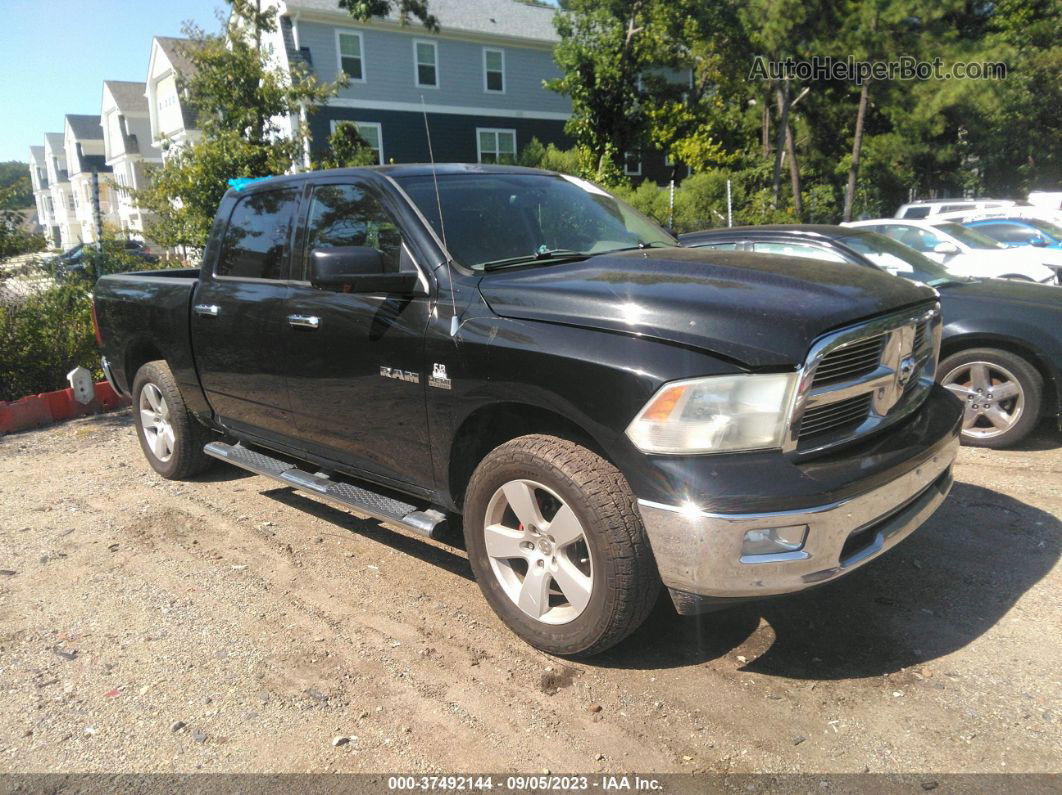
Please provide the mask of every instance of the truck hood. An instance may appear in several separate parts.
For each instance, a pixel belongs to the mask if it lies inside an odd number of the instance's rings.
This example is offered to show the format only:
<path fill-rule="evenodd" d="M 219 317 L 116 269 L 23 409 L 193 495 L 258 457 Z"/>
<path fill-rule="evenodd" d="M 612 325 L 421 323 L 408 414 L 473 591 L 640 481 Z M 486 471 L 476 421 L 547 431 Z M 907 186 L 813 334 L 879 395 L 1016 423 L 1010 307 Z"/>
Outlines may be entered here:
<path fill-rule="evenodd" d="M 871 269 L 795 257 L 675 247 L 603 254 L 578 262 L 526 266 L 485 275 L 479 287 L 491 310 L 503 317 L 544 321 L 642 336 L 713 352 L 753 368 L 790 367 L 802 363 L 814 339 L 826 332 L 872 316 L 934 299 L 937 293 L 929 288 Z"/>

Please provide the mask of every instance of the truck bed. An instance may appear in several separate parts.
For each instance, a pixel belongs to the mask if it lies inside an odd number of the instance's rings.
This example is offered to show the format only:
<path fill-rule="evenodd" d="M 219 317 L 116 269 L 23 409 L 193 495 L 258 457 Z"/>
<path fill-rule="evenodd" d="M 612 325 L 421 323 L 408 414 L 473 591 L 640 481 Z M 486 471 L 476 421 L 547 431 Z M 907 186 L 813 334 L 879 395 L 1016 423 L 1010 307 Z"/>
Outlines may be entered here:
<path fill-rule="evenodd" d="M 137 370 L 144 362 L 160 358 L 168 361 L 182 390 L 187 389 L 198 396 L 201 392 L 195 372 L 190 337 L 190 307 L 199 273 L 198 269 L 162 269 L 106 275 L 99 279 L 94 290 L 95 310 L 102 340 L 102 350 L 118 388 L 128 393 Z"/>

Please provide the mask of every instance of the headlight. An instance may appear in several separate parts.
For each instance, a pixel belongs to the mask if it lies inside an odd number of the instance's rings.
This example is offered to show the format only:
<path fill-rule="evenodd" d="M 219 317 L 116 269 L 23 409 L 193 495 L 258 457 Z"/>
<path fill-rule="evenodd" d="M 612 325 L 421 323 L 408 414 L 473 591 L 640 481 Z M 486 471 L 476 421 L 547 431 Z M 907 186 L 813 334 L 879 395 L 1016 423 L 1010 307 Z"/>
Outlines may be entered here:
<path fill-rule="evenodd" d="M 798 373 L 782 374 L 712 376 L 674 382 L 664 385 L 649 401 L 627 428 L 626 434 L 641 451 L 649 453 L 688 454 L 774 448 L 782 446 L 798 378 Z"/>

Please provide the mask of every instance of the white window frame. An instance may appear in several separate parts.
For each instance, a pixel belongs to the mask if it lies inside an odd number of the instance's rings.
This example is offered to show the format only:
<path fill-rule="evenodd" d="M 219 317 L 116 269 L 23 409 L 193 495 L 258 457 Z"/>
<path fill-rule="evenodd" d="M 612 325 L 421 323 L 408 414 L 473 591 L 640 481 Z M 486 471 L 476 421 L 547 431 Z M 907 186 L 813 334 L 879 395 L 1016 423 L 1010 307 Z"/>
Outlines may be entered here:
<path fill-rule="evenodd" d="M 484 47 L 482 52 L 483 66 L 483 78 L 484 92 L 494 94 L 505 94 L 507 88 L 506 83 L 505 50 L 500 48 L 492 47 Z M 488 71 L 487 59 L 488 53 L 498 53 L 501 57 L 501 67 L 502 89 L 490 89 L 488 82 Z"/>
<path fill-rule="evenodd" d="M 341 46 L 341 38 L 344 36 L 352 36 L 358 38 L 361 64 L 361 77 L 358 78 L 348 75 L 349 81 L 355 83 L 365 83 L 367 79 L 367 62 L 364 38 L 361 31 L 349 29 L 336 29 L 335 38 L 337 62 L 337 76 L 345 74 L 342 61 L 343 57 Z"/>
<path fill-rule="evenodd" d="M 516 130 L 512 128 L 476 128 L 477 163 L 483 163 L 482 157 L 483 151 L 481 147 L 481 133 L 495 133 L 497 142 L 497 135 L 503 133 L 512 135 L 513 143 L 513 155 L 515 163 L 518 152 L 518 146 Z M 500 156 L 500 147 L 495 153 Z"/>
<path fill-rule="evenodd" d="M 355 125 L 358 129 L 360 134 L 362 128 L 369 127 L 374 128 L 376 132 L 379 144 L 378 151 L 378 165 L 385 165 L 384 146 L 384 142 L 382 132 L 382 124 L 377 122 L 368 122 L 346 119 L 332 119 L 330 122 L 330 131 L 334 134 L 337 128 L 340 123 L 350 123 Z"/>
<path fill-rule="evenodd" d="M 627 176 L 642 176 L 643 165 L 641 153 L 639 150 L 629 150 L 624 153 L 624 174 Z M 628 158 L 632 155 L 636 155 L 638 164 L 636 170 L 629 169 L 628 164 Z"/>
<path fill-rule="evenodd" d="M 441 83 L 441 79 L 439 63 L 438 43 L 428 39 L 418 39 L 414 38 L 412 44 L 412 49 L 414 72 L 414 82 L 416 87 L 423 88 L 438 89 Z M 424 84 L 420 82 L 419 71 L 418 46 L 424 44 L 431 46 L 434 56 L 435 84 Z"/>

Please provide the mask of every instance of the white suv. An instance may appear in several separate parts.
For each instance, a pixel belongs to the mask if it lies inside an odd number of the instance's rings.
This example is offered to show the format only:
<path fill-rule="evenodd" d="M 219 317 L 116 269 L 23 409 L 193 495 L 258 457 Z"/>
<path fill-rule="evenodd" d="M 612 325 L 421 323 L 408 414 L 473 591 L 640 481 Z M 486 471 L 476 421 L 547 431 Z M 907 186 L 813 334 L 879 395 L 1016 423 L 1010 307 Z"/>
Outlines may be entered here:
<path fill-rule="evenodd" d="M 1057 270 L 1044 263 L 1043 250 L 1032 246 L 1009 248 L 987 236 L 954 222 L 941 220 L 934 223 L 920 221 L 889 219 L 848 222 L 843 226 L 867 228 L 902 243 L 943 265 L 948 271 L 956 275 L 980 278 L 1003 278 L 1023 280 L 1052 285 L 1058 283 Z"/>
<path fill-rule="evenodd" d="M 917 201 L 901 205 L 894 217 L 900 219 L 916 220 L 923 219 L 928 219 L 943 213 L 952 213 L 960 211 L 972 211 L 995 208 L 1013 207 L 1018 203 L 1014 200 L 974 199 L 941 199 Z"/>

